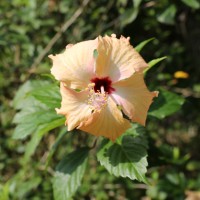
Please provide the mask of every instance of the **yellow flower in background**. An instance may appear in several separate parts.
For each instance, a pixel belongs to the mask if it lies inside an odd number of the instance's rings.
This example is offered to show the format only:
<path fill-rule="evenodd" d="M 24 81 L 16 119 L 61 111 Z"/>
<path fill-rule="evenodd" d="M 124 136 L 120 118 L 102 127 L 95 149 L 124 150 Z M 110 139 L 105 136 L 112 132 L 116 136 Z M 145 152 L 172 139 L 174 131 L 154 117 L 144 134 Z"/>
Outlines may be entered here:
<path fill-rule="evenodd" d="M 118 40 L 114 33 L 111 37 L 107 36 L 103 37 L 100 36 L 94 40 L 91 40 L 78 43 L 74 45 L 68 45 L 63 53 L 54 56 L 52 55 L 48 56 L 53 60 L 53 65 L 51 72 L 60 83 L 60 90 L 62 98 L 61 108 L 56 110 L 58 114 L 63 114 L 66 118 L 66 123 L 69 131 L 75 128 L 82 130 L 97 136 L 103 136 L 114 141 L 118 137 L 131 126 L 130 121 L 140 123 L 141 125 L 145 125 L 148 110 L 153 98 L 157 96 L 157 92 L 149 92 L 145 84 L 143 77 L 143 70 L 149 66 L 147 64 L 143 59 L 129 43 L 129 39 L 122 36 Z"/>
<path fill-rule="evenodd" d="M 178 79 L 185 79 L 189 78 L 189 74 L 187 72 L 181 71 L 177 71 L 174 73 L 174 77 Z"/>

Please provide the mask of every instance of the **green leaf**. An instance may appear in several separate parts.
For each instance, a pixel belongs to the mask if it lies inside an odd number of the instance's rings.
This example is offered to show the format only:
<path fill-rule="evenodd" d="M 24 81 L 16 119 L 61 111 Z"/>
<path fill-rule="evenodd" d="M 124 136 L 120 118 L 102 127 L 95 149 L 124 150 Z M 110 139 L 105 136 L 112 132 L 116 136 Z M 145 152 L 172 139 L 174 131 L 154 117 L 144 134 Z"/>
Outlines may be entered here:
<path fill-rule="evenodd" d="M 9 189 L 10 185 L 8 181 L 6 184 L 5 182 L 5 186 L 4 184 L 2 187 L 0 183 L 0 199 L 3 200 L 9 200 Z"/>
<path fill-rule="evenodd" d="M 88 157 L 89 148 L 85 147 L 77 150 L 67 155 L 57 166 L 55 175 L 53 179 L 53 183 L 54 199 L 57 200 L 66 200 L 73 196 L 73 195 L 76 191 L 80 185 L 86 168 Z"/>
<path fill-rule="evenodd" d="M 138 44 L 135 48 L 136 51 L 139 52 L 143 49 L 144 45 L 145 46 L 150 42 L 156 38 L 151 38 L 149 39 L 148 39 Z"/>
<path fill-rule="evenodd" d="M 17 97 L 14 100 L 14 106 L 21 110 L 14 116 L 13 122 L 17 124 L 13 134 L 13 139 L 25 139 L 28 135 L 33 134 L 30 141 L 26 147 L 25 154 L 25 161 L 30 158 L 31 155 L 35 152 L 36 148 L 43 137 L 46 133 L 55 128 L 64 125 L 65 120 L 64 117 L 56 114 L 54 105 L 60 106 L 60 97 L 58 87 L 50 82 L 46 81 L 28 81 L 21 87 L 17 93 Z"/>
<path fill-rule="evenodd" d="M 175 21 L 175 17 L 177 10 L 175 5 L 173 4 L 169 6 L 162 14 L 157 17 L 157 20 L 162 23 L 172 25 L 174 25 Z"/>
<path fill-rule="evenodd" d="M 28 81 L 19 89 L 13 102 L 14 107 L 21 110 L 14 116 L 13 123 L 18 124 L 14 131 L 13 136 L 14 139 L 24 139 L 29 135 L 33 133 L 43 132 L 48 131 L 54 128 L 59 126 L 61 124 L 60 121 L 64 123 L 64 118 L 56 114 L 55 109 L 56 106 L 60 106 L 61 99 L 59 94 L 59 90 L 57 86 L 47 81 Z M 59 123 L 57 123 L 57 119 L 58 121 Z"/>
<path fill-rule="evenodd" d="M 58 137 L 57 137 L 55 142 L 51 148 L 47 158 L 46 167 L 48 167 L 50 161 L 57 148 L 62 141 L 63 137 L 68 133 L 69 133 L 65 127 L 62 131 L 61 129 L 61 131 Z"/>
<path fill-rule="evenodd" d="M 151 60 L 148 64 L 149 66 L 148 70 L 149 69 L 158 63 L 167 58 L 166 56 L 163 57 Z"/>
<path fill-rule="evenodd" d="M 58 86 L 53 84 L 48 84 L 50 85 L 45 85 L 39 88 L 37 88 L 33 90 L 28 94 L 31 95 L 36 99 L 42 103 L 46 105 L 50 108 L 55 108 L 60 107 L 61 97 L 59 92 L 59 88 Z"/>
<path fill-rule="evenodd" d="M 199 9 L 200 7 L 200 2 L 196 0 L 181 0 L 185 5 L 189 6 L 194 9 Z"/>
<path fill-rule="evenodd" d="M 37 124 L 31 124 L 33 123 L 26 124 L 22 123 L 24 124 L 20 124 L 15 128 L 12 138 L 15 139 L 23 139 L 34 132 L 37 127 Z"/>
<path fill-rule="evenodd" d="M 166 56 L 163 57 L 151 60 L 148 64 L 149 67 L 145 69 L 143 73 L 146 74 L 149 69 L 150 69 L 158 63 L 167 58 Z"/>
<path fill-rule="evenodd" d="M 43 73 L 42 75 L 41 73 L 41 77 L 49 78 L 50 79 L 55 82 L 58 82 L 52 74 L 47 73 Z"/>
<path fill-rule="evenodd" d="M 120 176 L 123 177 L 127 177 L 133 180 L 135 179 L 147 183 L 147 181 L 145 177 L 145 174 L 147 170 L 146 168 L 148 164 L 146 159 L 147 155 L 147 150 L 146 152 L 147 146 L 146 139 L 143 133 L 142 129 L 137 129 L 135 125 L 133 125 L 131 129 L 127 130 L 124 136 L 121 137 L 118 141 L 118 143 L 114 143 L 108 140 L 109 139 L 104 139 L 97 154 L 97 158 L 101 165 L 102 165 L 107 169 L 109 173 L 114 175 L 118 177 Z"/>
<path fill-rule="evenodd" d="M 131 8 L 127 9 L 126 10 L 120 17 L 120 20 L 121 24 L 120 22 L 121 27 L 123 27 L 127 25 L 128 24 L 129 24 L 135 20 L 138 15 L 139 11 L 139 7 L 142 1 L 143 0 L 133 0 L 133 6 Z"/>
<path fill-rule="evenodd" d="M 16 190 L 17 188 L 16 195 L 19 199 L 25 199 L 28 192 L 30 192 L 37 188 L 40 183 L 42 182 L 42 178 L 38 176 L 34 176 L 36 177 L 30 177 L 32 178 L 26 181 L 23 181 L 21 180 L 16 183 L 17 185 L 18 183 L 18 188 L 17 186 Z"/>
<path fill-rule="evenodd" d="M 35 152 L 36 148 L 43 137 L 45 133 L 46 134 L 49 131 L 57 127 L 59 127 L 63 125 L 64 125 L 65 119 L 65 118 L 61 117 L 63 118 L 59 118 L 54 120 L 49 123 L 43 124 L 39 126 L 29 142 L 26 146 L 25 155 L 25 160 L 28 160 L 33 153 Z"/>
<path fill-rule="evenodd" d="M 21 86 L 17 92 L 13 101 L 13 105 L 15 109 L 22 109 L 29 106 L 33 106 L 31 107 L 38 105 L 38 101 L 37 101 L 32 97 L 27 98 L 28 95 L 30 91 L 32 91 L 34 89 L 38 88 L 38 89 L 45 85 L 47 85 L 50 83 L 46 81 L 27 81 Z"/>
<path fill-rule="evenodd" d="M 56 120 L 61 118 L 61 116 L 57 115 L 55 111 L 53 110 L 44 109 L 39 111 L 38 110 L 37 106 L 35 109 L 36 109 L 35 111 L 33 110 L 29 112 L 26 111 L 28 110 L 22 110 L 20 113 L 16 114 L 16 115 L 13 121 L 15 122 L 13 123 L 18 123 L 18 124 L 14 131 L 13 136 L 14 139 L 23 139 L 38 129 L 39 129 L 39 125 L 44 124 L 51 124 L 53 120 Z M 62 116 L 62 120 L 63 122 L 63 118 Z"/>
<path fill-rule="evenodd" d="M 42 124 L 61 117 L 62 116 L 57 115 L 54 109 L 52 109 L 44 108 L 40 106 L 37 106 L 33 108 L 25 108 L 15 115 L 15 116 L 13 120 L 14 123 L 23 124 L 29 124 L 27 123 L 35 124 L 37 125 Z"/>
<path fill-rule="evenodd" d="M 157 118 L 162 119 L 170 115 L 171 115 L 176 112 L 179 111 L 185 100 L 184 99 L 184 98 L 176 94 L 163 89 L 160 89 L 159 92 L 159 94 L 157 98 L 156 97 L 153 104 L 152 104 L 148 113 L 148 115 L 153 116 Z"/>

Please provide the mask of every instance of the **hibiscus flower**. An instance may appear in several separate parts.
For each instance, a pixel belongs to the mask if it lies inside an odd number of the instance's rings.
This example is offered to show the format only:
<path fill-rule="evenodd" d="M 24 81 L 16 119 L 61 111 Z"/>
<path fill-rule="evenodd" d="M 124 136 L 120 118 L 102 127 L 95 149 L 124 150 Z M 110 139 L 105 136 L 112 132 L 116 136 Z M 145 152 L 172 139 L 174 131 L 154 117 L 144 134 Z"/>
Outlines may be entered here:
<path fill-rule="evenodd" d="M 63 114 L 66 118 L 66 124 L 68 127 L 68 131 L 72 130 L 76 128 L 97 136 L 103 136 L 112 140 L 113 141 L 123 133 L 131 126 L 131 122 L 136 122 L 142 125 L 145 125 L 148 110 L 153 98 L 157 96 L 157 92 L 150 92 L 146 86 L 143 77 L 143 72 L 148 66 L 146 62 L 143 59 L 129 43 L 130 38 L 121 37 L 119 40 L 114 33 L 111 37 L 107 36 L 103 37 L 100 36 L 94 40 L 85 41 L 72 45 L 67 45 L 66 49 L 63 53 L 49 56 L 53 61 L 53 65 L 51 72 L 60 83 L 60 91 L 62 97 L 61 108 L 56 110 L 58 114 Z"/>

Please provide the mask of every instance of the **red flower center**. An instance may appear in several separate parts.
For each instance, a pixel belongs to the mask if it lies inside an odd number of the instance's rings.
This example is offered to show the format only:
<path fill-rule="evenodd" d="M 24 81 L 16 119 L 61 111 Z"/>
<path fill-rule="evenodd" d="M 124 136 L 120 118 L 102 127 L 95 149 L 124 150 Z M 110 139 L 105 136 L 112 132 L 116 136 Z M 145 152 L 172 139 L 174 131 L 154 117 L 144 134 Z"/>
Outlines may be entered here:
<path fill-rule="evenodd" d="M 114 91 L 116 90 L 111 86 L 112 84 L 112 82 L 109 77 L 99 78 L 96 77 L 96 78 L 91 79 L 91 82 L 94 83 L 95 83 L 95 84 L 94 88 L 95 92 L 101 91 L 101 87 L 103 86 L 104 87 L 104 91 L 109 94 L 110 94 Z"/>

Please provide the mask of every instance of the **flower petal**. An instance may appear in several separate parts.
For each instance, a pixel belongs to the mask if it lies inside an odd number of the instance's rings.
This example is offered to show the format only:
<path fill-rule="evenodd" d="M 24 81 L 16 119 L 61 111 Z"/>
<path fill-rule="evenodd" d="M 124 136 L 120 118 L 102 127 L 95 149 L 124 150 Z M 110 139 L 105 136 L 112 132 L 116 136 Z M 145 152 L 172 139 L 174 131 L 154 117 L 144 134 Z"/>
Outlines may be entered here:
<path fill-rule="evenodd" d="M 158 95 L 158 92 L 149 92 L 144 82 L 143 75 L 142 73 L 134 73 L 131 77 L 125 80 L 117 82 L 118 83 L 112 84 L 115 89 L 115 90 L 111 95 L 115 100 L 118 105 L 122 106 L 123 111 L 133 122 L 137 122 L 141 124 L 141 125 L 145 125 L 148 109 L 152 102 L 152 99 Z"/>
<path fill-rule="evenodd" d="M 62 98 L 61 107 L 60 109 L 56 109 L 57 113 L 60 114 L 65 115 L 66 119 L 66 125 L 68 125 L 68 131 L 69 131 L 80 125 L 81 122 L 87 120 L 91 115 L 92 111 L 87 103 L 88 95 L 88 91 L 85 90 L 80 92 L 77 92 L 65 86 L 64 87 L 64 83 L 61 83 L 60 86 L 60 90 Z"/>
<path fill-rule="evenodd" d="M 66 83 L 69 87 L 79 89 L 85 88 L 88 84 L 90 80 L 94 75 L 94 63 L 95 61 L 93 56 L 93 52 L 97 47 L 97 39 L 93 40 L 81 42 L 74 45 L 67 46 L 65 51 L 62 53 L 55 56 L 51 55 L 49 56 L 53 61 L 53 66 L 51 70 L 51 72 L 55 77 L 58 80 Z"/>
<path fill-rule="evenodd" d="M 97 76 L 101 77 L 105 77 L 109 76 L 113 82 L 115 82 L 129 77 L 135 72 L 142 71 L 148 66 L 147 64 L 135 49 L 130 45 L 129 40 L 131 38 L 126 38 L 122 36 L 121 37 L 120 39 L 117 39 L 115 35 L 113 33 L 112 37 L 107 36 L 103 37 L 99 36 L 98 39 L 98 49 L 97 47 L 98 56 L 96 62 L 96 72 Z"/>
<path fill-rule="evenodd" d="M 126 130 L 130 127 L 130 122 L 124 118 L 121 112 L 115 103 L 111 98 L 108 98 L 107 106 L 100 112 L 95 112 L 93 113 L 91 118 L 88 118 L 88 120 L 80 124 L 79 128 L 78 126 L 77 128 L 97 136 L 103 136 L 112 140 L 113 141 L 118 137 Z"/>

